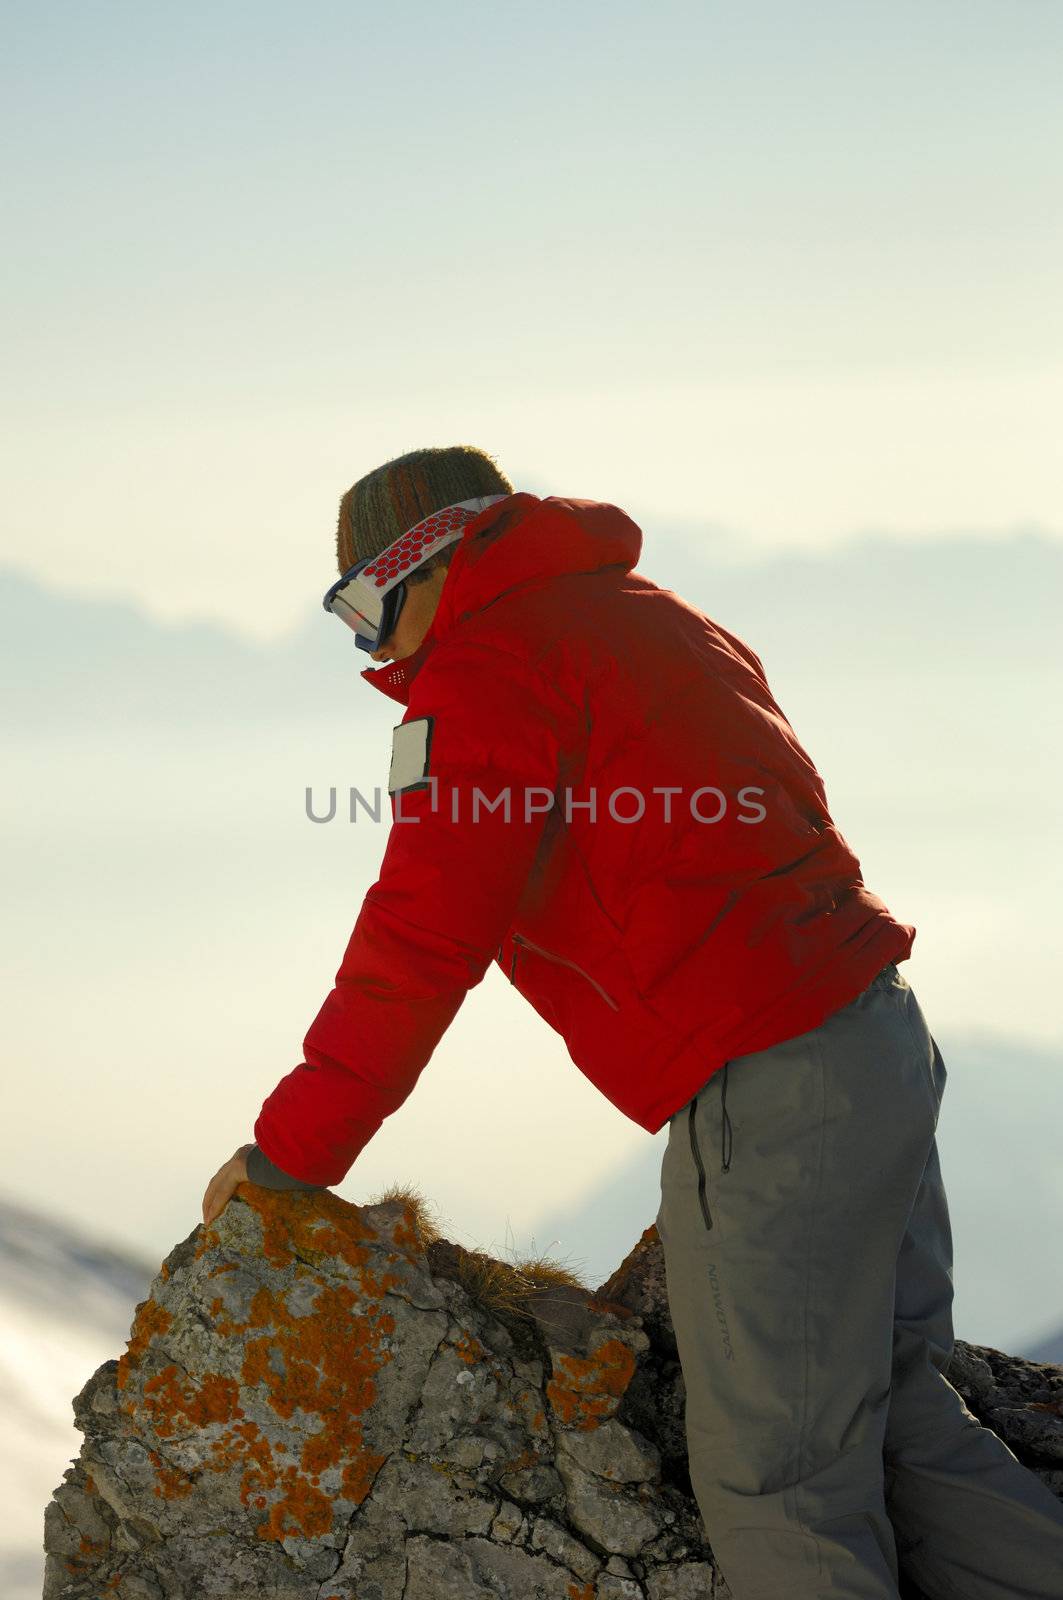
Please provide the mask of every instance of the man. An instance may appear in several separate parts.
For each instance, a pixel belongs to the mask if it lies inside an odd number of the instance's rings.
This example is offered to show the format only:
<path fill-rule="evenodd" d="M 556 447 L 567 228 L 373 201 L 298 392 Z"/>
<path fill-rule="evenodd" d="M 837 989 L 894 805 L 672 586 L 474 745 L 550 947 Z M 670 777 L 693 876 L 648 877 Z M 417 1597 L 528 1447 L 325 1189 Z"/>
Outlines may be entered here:
<path fill-rule="evenodd" d="M 565 1042 L 573 1061 L 623 1113 L 652 1133 L 669 1122 L 658 1224 L 686 1389 L 690 1474 L 708 1536 L 736 1600 L 897 1597 L 901 1570 L 940 1600 L 1063 1600 L 1063 1507 L 993 1433 L 980 1427 L 944 1376 L 952 1351 L 951 1236 L 934 1135 L 947 1071 L 913 992 L 898 969 L 916 937 L 862 881 L 859 861 L 830 817 L 823 782 L 770 691 L 760 659 L 739 637 L 636 571 L 642 533 L 615 505 L 519 493 L 484 452 L 460 446 L 399 456 L 355 484 L 340 501 L 337 582 L 325 600 L 380 666 L 362 676 L 407 709 L 395 731 L 389 784 L 394 815 L 379 879 L 367 893 L 331 991 L 304 1039 L 304 1058 L 264 1102 L 255 1135 L 214 1177 L 203 1202 L 208 1224 L 244 1178 L 281 1188 L 337 1184 L 381 1122 L 405 1100 L 460 1005 L 493 960 Z"/>

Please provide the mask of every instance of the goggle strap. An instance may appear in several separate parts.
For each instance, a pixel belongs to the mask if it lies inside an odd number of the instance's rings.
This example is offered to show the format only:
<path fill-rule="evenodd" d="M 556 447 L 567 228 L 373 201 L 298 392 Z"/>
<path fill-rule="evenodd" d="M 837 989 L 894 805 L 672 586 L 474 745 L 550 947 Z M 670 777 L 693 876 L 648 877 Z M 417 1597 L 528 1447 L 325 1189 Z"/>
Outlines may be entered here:
<path fill-rule="evenodd" d="M 365 584 L 371 584 L 381 596 L 438 552 L 461 537 L 466 523 L 490 505 L 508 497 L 503 493 L 455 503 L 431 514 L 407 530 L 369 562 L 359 568 L 357 575 Z"/>

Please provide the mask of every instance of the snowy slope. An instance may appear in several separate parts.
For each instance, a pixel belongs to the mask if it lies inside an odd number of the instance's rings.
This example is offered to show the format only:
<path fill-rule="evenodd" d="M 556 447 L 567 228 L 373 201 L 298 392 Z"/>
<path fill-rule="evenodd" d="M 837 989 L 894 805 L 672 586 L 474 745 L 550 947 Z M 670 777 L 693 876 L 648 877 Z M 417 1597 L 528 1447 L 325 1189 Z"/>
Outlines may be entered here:
<path fill-rule="evenodd" d="M 11 1203 L 0 1201 L 0 1500 L 5 1510 L 0 1526 L 0 1595 L 6 1600 L 40 1600 L 43 1566 L 43 1510 L 82 1442 L 73 1425 L 71 1401 L 99 1364 L 122 1353 L 136 1304 L 146 1293 L 154 1270 L 145 1264 L 101 1247 L 63 1225 Z"/>

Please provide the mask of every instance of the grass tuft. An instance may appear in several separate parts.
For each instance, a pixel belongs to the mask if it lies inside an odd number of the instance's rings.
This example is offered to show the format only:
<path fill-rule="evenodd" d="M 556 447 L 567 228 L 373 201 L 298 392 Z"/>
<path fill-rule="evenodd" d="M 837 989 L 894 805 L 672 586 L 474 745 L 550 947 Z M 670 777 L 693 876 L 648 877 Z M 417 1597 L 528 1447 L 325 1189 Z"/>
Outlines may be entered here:
<path fill-rule="evenodd" d="M 508 1261 L 499 1259 L 482 1250 L 470 1250 L 445 1238 L 441 1215 L 416 1186 L 395 1182 L 374 1193 L 364 1204 L 369 1205 L 397 1202 L 407 1207 L 422 1249 L 438 1244 L 445 1248 L 447 1260 L 446 1275 L 458 1281 L 474 1301 L 488 1310 L 528 1321 L 533 1320 L 528 1304 L 532 1296 L 552 1287 L 571 1287 L 589 1293 L 589 1286 L 562 1261 L 543 1252 L 529 1254 Z"/>
<path fill-rule="evenodd" d="M 442 1239 L 442 1220 L 437 1210 L 416 1186 L 394 1182 L 371 1195 L 363 1204 L 368 1206 L 398 1202 L 409 1210 L 411 1222 L 422 1249 Z"/>
<path fill-rule="evenodd" d="M 523 1257 L 511 1262 L 502 1261 L 481 1251 L 467 1251 L 459 1248 L 455 1274 L 471 1297 L 486 1308 L 531 1320 L 528 1300 L 546 1288 L 564 1286 L 584 1290 L 588 1287 L 581 1279 L 561 1262 L 544 1254 Z"/>

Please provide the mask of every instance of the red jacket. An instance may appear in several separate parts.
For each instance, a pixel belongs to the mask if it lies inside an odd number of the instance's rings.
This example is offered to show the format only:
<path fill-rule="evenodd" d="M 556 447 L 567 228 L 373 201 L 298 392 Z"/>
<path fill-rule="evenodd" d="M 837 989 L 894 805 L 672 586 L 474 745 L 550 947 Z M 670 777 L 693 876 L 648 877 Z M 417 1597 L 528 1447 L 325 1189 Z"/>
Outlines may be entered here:
<path fill-rule="evenodd" d="M 641 548 L 641 530 L 623 511 L 609 504 L 516 492 L 468 522 L 451 564 L 432 626 L 415 655 L 361 675 L 408 708 L 397 732 L 393 766 L 392 824 L 378 880 L 366 894 L 332 989 L 303 1041 L 304 1058 L 269 1095 L 254 1128 L 259 1147 L 281 1170 L 308 1183 L 336 1184 L 383 1121 L 404 1102 L 462 1002 L 494 959 L 538 1013 L 563 1037 L 574 1064 L 629 1118 L 654 1133 L 727 1061 L 808 1031 L 858 995 L 886 963 L 908 957 L 915 937 L 862 882 L 859 860 L 830 818 L 823 782 L 770 691 L 761 662 L 747 644 L 676 595 L 634 570 Z"/>

